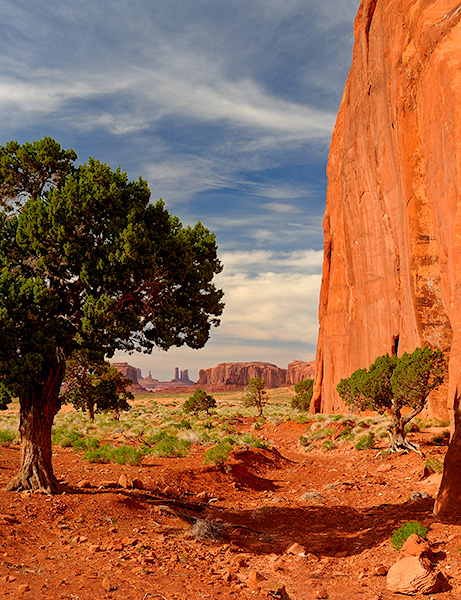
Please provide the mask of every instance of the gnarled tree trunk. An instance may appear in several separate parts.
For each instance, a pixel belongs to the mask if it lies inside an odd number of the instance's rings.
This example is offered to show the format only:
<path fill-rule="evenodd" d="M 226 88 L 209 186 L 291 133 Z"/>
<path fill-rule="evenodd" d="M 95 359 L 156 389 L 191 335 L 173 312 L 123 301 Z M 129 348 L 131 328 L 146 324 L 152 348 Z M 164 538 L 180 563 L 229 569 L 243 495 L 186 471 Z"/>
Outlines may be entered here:
<path fill-rule="evenodd" d="M 19 428 L 21 439 L 21 464 L 18 474 L 8 483 L 7 490 L 36 490 L 41 489 L 50 492 L 60 491 L 61 487 L 53 473 L 51 457 L 51 431 L 54 418 L 60 408 L 59 392 L 65 371 L 65 362 L 56 362 L 50 366 L 43 382 L 35 382 L 29 386 L 20 398 L 20 424 Z"/>
<path fill-rule="evenodd" d="M 390 452 L 406 452 L 413 451 L 423 456 L 422 452 L 419 450 L 419 446 L 406 439 L 405 434 L 405 425 L 421 412 L 424 406 L 424 403 L 411 411 L 404 416 L 402 416 L 400 408 L 399 409 L 397 403 L 394 399 L 393 406 L 393 420 L 388 430 L 390 441 Z"/>

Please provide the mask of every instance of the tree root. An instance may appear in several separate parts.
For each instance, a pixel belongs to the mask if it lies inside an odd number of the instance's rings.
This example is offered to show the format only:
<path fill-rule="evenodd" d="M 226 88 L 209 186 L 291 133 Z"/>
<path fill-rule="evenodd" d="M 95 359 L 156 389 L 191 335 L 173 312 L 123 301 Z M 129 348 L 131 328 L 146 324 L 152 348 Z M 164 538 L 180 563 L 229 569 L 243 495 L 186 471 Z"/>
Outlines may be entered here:
<path fill-rule="evenodd" d="M 418 448 L 420 448 L 418 444 L 415 444 L 405 439 L 396 442 L 391 442 L 389 450 L 390 453 L 404 452 L 402 453 L 414 452 L 421 456 L 421 458 L 425 458 L 424 453 Z"/>

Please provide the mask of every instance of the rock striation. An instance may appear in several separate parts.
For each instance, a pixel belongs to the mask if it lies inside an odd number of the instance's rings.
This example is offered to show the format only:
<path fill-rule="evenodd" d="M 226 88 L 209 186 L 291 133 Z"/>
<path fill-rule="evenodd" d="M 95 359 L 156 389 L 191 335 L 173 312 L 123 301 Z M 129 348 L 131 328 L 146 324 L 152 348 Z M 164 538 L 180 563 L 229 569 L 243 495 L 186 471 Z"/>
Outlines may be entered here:
<path fill-rule="evenodd" d="M 285 385 L 287 380 L 287 370 L 270 363 L 260 362 L 243 362 L 239 363 L 221 363 L 212 368 L 199 370 L 199 379 L 195 385 L 200 388 L 210 391 L 221 391 L 243 389 L 252 377 L 260 377 L 265 379 L 267 388 L 275 388 Z"/>
<path fill-rule="evenodd" d="M 458 407 L 461 389 L 461 196 L 461 7 L 458 0 L 431 1 L 421 0 L 362 0 L 356 19 L 353 60 L 333 134 L 328 165 L 328 186 L 324 228 L 324 260 L 319 312 L 320 324 L 316 363 L 316 377 L 312 410 L 328 412 L 344 408 L 335 388 L 340 379 L 372 363 L 376 357 L 387 352 L 401 354 L 425 345 L 441 348 L 450 356 L 448 387 L 430 400 L 429 413 L 437 417 Z"/>

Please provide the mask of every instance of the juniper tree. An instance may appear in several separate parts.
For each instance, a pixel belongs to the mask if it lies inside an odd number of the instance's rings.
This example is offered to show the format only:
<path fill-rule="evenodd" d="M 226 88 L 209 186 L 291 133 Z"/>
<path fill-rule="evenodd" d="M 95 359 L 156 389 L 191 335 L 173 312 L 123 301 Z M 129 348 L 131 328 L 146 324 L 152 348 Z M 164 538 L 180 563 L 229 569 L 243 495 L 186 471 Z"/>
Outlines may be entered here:
<path fill-rule="evenodd" d="M 444 380 L 446 369 L 446 360 L 441 350 L 433 350 L 428 347 L 415 349 L 414 353 L 404 353 L 401 358 L 387 354 L 376 359 L 369 369 L 360 369 L 356 371 L 348 378 L 342 379 L 336 389 L 343 400 L 349 407 L 359 410 L 371 409 L 382 413 L 388 409 L 392 416 L 392 422 L 389 429 L 390 445 L 391 451 L 406 450 L 418 451 L 417 447 L 405 438 L 405 425 L 424 409 L 430 392 L 438 388 Z M 410 408 L 407 412 L 403 414 L 404 407 Z"/>
<path fill-rule="evenodd" d="M 21 459 L 19 472 L 9 484 L 8 489 L 36 489 L 59 490 L 60 486 L 53 473 L 51 459 L 51 429 L 54 417 L 60 408 L 60 388 L 64 377 L 66 362 L 75 350 L 90 353 L 97 362 L 111 357 L 116 350 L 151 352 L 155 346 L 165 349 L 185 344 L 193 348 L 203 347 L 209 337 L 210 327 L 218 325 L 223 308 L 222 293 L 213 283 L 213 278 L 221 269 L 215 238 L 200 222 L 193 227 L 183 227 L 177 217 L 170 215 L 162 201 L 151 203 L 148 185 L 142 178 L 130 182 L 125 173 L 92 159 L 76 168 L 74 150 L 64 150 L 50 137 L 40 141 L 21 145 L 12 141 L 0 149 L 0 261 L 0 403 L 4 408 L 11 397 L 18 397 L 20 404 Z"/>

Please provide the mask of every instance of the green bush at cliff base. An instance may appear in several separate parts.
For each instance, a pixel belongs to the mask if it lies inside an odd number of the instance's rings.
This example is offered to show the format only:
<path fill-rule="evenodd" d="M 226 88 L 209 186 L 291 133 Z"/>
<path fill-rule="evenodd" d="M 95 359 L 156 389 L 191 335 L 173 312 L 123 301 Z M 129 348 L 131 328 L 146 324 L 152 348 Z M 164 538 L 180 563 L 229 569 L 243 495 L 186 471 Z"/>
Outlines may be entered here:
<path fill-rule="evenodd" d="M 410 535 L 415 534 L 419 536 L 424 539 L 426 536 L 428 528 L 423 526 L 422 524 L 417 521 L 410 521 L 404 523 L 400 528 L 394 531 L 391 537 L 391 542 L 396 551 L 400 551 L 403 545 Z"/>

